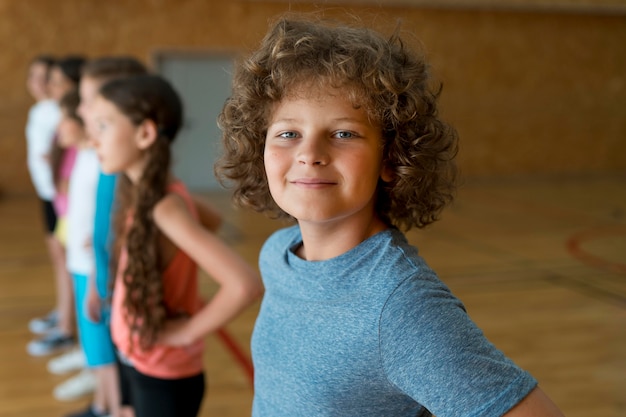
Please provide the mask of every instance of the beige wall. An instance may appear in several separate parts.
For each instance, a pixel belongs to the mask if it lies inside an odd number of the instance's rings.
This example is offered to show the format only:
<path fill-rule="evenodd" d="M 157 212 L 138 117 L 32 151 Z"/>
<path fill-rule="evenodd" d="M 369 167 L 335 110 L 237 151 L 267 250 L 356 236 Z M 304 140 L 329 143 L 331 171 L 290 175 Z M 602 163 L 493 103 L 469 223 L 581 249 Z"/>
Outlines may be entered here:
<path fill-rule="evenodd" d="M 401 17 L 404 29 L 415 33 L 427 50 L 435 73 L 443 82 L 442 115 L 457 126 L 461 139 L 460 164 L 465 176 L 491 176 L 541 174 L 589 174 L 626 171 L 626 16 L 581 13 L 498 11 L 396 7 L 369 5 L 347 9 L 369 22 L 375 17 L 376 25 L 387 27 Z M 0 155 L 0 191 L 20 194 L 33 192 L 25 165 L 25 143 L 23 133 L 27 110 L 32 103 L 24 87 L 27 65 L 32 56 L 41 52 L 57 54 L 82 53 L 92 57 L 104 54 L 132 54 L 148 62 L 155 51 L 175 49 L 217 51 L 237 51 L 255 46 L 265 31 L 268 19 L 285 10 L 318 10 L 317 6 L 300 3 L 254 1 L 168 0 L 105 1 L 93 0 L 0 0 Z M 332 14 L 341 14 L 343 9 L 333 9 Z M 197 168 L 212 171 L 210 166 Z"/>

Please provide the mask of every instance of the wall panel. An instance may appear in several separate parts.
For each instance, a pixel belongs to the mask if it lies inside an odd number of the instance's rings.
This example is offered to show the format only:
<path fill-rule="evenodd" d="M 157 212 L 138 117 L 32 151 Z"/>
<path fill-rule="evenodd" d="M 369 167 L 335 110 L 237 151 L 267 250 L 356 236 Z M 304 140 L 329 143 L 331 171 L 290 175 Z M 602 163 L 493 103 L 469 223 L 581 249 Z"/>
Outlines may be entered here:
<path fill-rule="evenodd" d="M 285 10 L 319 11 L 326 8 L 329 15 L 342 15 L 346 10 L 386 31 L 401 17 L 404 29 L 413 33 L 421 40 L 432 64 L 433 71 L 443 83 L 442 115 L 458 127 L 461 138 L 460 166 L 466 176 L 591 174 L 609 172 L 626 172 L 626 21 L 624 14 L 551 12 L 421 7 L 406 5 L 354 4 L 332 7 L 323 1 L 321 6 L 302 2 L 174 0 L 101 1 L 91 0 L 66 0 L 55 2 L 44 0 L 0 0 L 0 47 L 3 52 L 0 62 L 0 149 L 0 191 L 16 194 L 33 192 L 25 165 L 24 123 L 31 101 L 24 88 L 27 65 L 33 55 L 44 52 L 60 55 L 79 52 L 91 57 L 107 54 L 132 54 L 146 61 L 158 50 L 240 51 L 253 47 L 264 33 L 269 19 Z"/>

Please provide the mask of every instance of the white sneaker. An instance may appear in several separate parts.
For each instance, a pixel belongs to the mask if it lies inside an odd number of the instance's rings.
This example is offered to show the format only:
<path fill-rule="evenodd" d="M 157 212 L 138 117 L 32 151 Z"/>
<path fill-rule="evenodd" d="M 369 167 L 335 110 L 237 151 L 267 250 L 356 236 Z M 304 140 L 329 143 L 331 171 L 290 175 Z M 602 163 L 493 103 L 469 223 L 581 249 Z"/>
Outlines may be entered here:
<path fill-rule="evenodd" d="M 91 393 L 95 390 L 96 382 L 95 376 L 89 369 L 85 369 L 75 376 L 67 380 L 54 388 L 53 394 L 56 399 L 60 401 L 72 401 Z"/>
<path fill-rule="evenodd" d="M 58 326 L 58 314 L 56 310 L 53 310 L 45 316 L 32 319 L 29 323 L 29 327 L 30 331 L 34 333 L 43 335 L 50 331 Z"/>
<path fill-rule="evenodd" d="M 30 355 L 35 356 L 44 356 L 66 350 L 74 346 L 75 342 L 73 336 L 63 334 L 58 328 L 54 329 L 44 336 L 38 339 L 32 341 L 27 344 L 27 350 Z"/>
<path fill-rule="evenodd" d="M 60 375 L 83 369 L 85 365 L 85 358 L 84 353 L 80 347 L 69 351 L 48 361 L 47 366 L 48 371 L 53 374 Z"/>

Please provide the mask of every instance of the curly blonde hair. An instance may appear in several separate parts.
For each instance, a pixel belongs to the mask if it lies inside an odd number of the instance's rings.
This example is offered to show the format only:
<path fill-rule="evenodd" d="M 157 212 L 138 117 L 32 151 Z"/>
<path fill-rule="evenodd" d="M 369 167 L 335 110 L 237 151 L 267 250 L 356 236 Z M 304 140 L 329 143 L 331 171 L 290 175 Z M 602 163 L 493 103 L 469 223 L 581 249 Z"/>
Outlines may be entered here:
<path fill-rule="evenodd" d="M 263 40 L 260 47 L 238 65 L 233 81 L 232 92 L 217 120 L 222 131 L 223 152 L 215 167 L 216 175 L 223 185 L 233 189 L 233 200 L 237 205 L 267 213 L 276 218 L 290 217 L 276 205 L 270 194 L 264 167 L 263 156 L 267 129 L 273 105 L 301 86 L 329 85 L 345 89 L 355 106 L 363 106 L 371 120 L 382 125 L 383 149 L 383 165 L 393 174 L 390 182 L 379 181 L 375 212 L 387 224 L 406 230 L 416 227 L 421 228 L 437 220 L 442 210 L 453 198 L 456 176 L 457 135 L 455 130 L 439 118 L 436 104 L 442 87 L 431 88 L 427 64 L 422 55 L 408 49 L 400 37 L 399 28 L 387 39 L 371 29 L 288 15 L 278 19 Z"/>

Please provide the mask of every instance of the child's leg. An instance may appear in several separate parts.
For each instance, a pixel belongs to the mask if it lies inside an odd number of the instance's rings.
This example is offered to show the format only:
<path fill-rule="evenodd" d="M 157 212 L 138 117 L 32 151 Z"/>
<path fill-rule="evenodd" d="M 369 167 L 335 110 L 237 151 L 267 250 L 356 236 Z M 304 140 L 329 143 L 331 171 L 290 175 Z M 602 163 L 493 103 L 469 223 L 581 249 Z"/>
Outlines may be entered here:
<path fill-rule="evenodd" d="M 48 235 L 46 241 L 53 265 L 55 275 L 55 279 L 57 300 L 58 326 L 60 333 L 71 336 L 74 332 L 74 304 L 72 282 L 70 275 L 67 270 L 66 265 L 65 251 L 61 243 L 52 235 Z"/>
<path fill-rule="evenodd" d="M 117 372 L 117 366 L 113 364 L 98 367 L 96 371 L 97 372 L 98 384 L 101 389 L 102 399 L 102 405 L 112 417 L 120 417 L 121 398 L 118 373 Z M 96 402 L 96 398 L 94 395 L 94 405 L 99 405 Z"/>
<path fill-rule="evenodd" d="M 55 281 L 57 301 L 55 312 L 56 317 L 52 320 L 48 319 L 33 319 L 29 325 L 32 331 L 45 334 L 41 338 L 30 342 L 27 346 L 27 350 L 31 355 L 38 356 L 47 355 L 72 346 L 74 343 L 74 307 L 72 279 L 66 268 L 65 261 L 65 251 L 61 243 L 54 235 L 50 234 L 46 236 L 46 242 L 55 273 Z"/>
<path fill-rule="evenodd" d="M 173 380 L 154 378 L 143 374 L 130 367 L 125 367 L 130 376 L 132 395 L 132 404 L 136 417 L 196 417 L 200 409 L 205 389 L 204 374 Z"/>
<path fill-rule="evenodd" d="M 96 368 L 92 370 L 94 373 L 96 381 L 96 386 L 93 395 L 92 399 L 91 408 L 96 411 L 98 415 L 107 415 L 111 414 L 107 408 L 106 399 L 105 388 L 103 384 L 103 380 L 102 375 L 100 368 Z"/>
<path fill-rule="evenodd" d="M 50 247 L 49 239 L 54 236 L 54 230 L 57 224 L 57 216 L 51 201 L 45 200 L 40 200 L 41 212 L 44 226 L 46 247 L 50 260 L 54 263 L 53 248 Z M 32 319 L 28 324 L 28 326 L 33 333 L 40 334 L 45 334 L 59 325 L 59 316 L 58 312 L 59 304 L 59 295 L 56 291 L 57 301 L 52 311 L 45 316 Z M 55 273 L 56 275 L 56 266 L 54 268 Z M 56 288 L 56 278 L 55 281 L 55 290 Z"/>
<path fill-rule="evenodd" d="M 122 406 L 120 410 L 120 417 L 135 417 L 134 410 L 129 406 Z"/>
<path fill-rule="evenodd" d="M 132 368 L 121 363 L 118 356 L 116 363 L 118 374 L 118 383 L 120 390 L 120 417 L 135 417 L 134 409 L 132 407 L 131 378 L 131 374 Z"/>
<path fill-rule="evenodd" d="M 119 388 L 117 381 L 115 352 L 111 338 L 109 326 L 107 321 L 94 322 L 89 319 L 85 305 L 89 284 L 89 277 L 73 274 L 77 321 L 80 340 L 85 355 L 86 365 L 94 371 L 96 376 L 96 387 L 93 400 L 92 408 L 98 412 L 111 414 L 117 417 L 119 413 Z"/>

